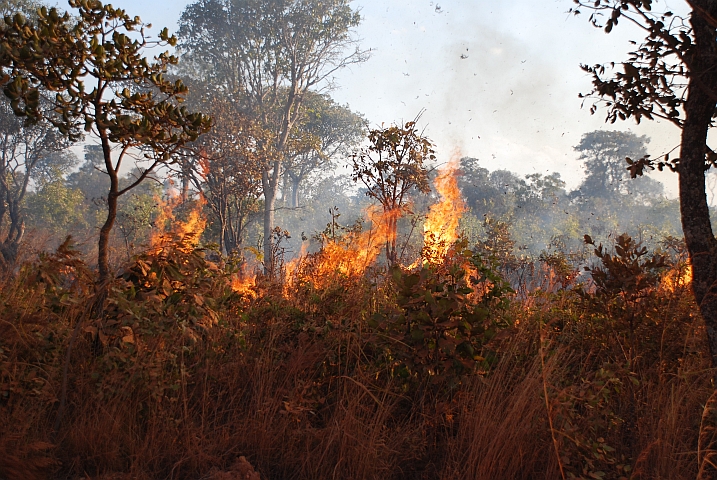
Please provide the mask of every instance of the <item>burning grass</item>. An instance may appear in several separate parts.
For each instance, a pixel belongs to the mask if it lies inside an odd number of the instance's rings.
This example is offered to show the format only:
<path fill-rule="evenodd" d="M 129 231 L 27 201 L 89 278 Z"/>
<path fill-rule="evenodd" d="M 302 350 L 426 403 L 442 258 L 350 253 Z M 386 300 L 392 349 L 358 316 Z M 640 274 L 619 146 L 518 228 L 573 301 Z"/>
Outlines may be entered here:
<path fill-rule="evenodd" d="M 711 411 L 703 408 L 713 391 L 701 325 L 680 263 L 632 262 L 630 268 L 644 269 L 638 291 L 626 297 L 616 274 L 622 256 L 604 258 L 602 282 L 590 291 L 573 284 L 545 285 L 516 298 L 493 264 L 468 251 L 455 234 L 455 224 L 438 220 L 455 209 L 450 176 L 442 173 L 441 206 L 434 208 L 425 230 L 443 243 L 433 244 L 422 268 L 382 268 L 374 263 L 386 239 L 378 211 L 367 229 L 350 233 L 288 267 L 284 285 L 237 272 L 196 245 L 200 219 L 179 224 L 124 268 L 111 286 L 99 317 L 86 308 L 93 294 L 91 273 L 68 245 L 4 280 L 0 295 L 0 478 L 166 478 L 371 479 L 693 478 L 715 453 Z M 57 416 L 62 400 L 66 406 L 63 416 Z"/>

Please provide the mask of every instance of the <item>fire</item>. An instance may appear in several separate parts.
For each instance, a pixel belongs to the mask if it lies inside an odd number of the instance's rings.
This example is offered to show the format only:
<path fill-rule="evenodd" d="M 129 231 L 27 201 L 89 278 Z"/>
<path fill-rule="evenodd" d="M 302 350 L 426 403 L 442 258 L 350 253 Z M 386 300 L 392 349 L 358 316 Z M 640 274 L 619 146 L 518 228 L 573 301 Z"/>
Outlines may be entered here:
<path fill-rule="evenodd" d="M 159 210 L 159 214 L 155 220 L 156 229 L 152 233 L 150 239 L 150 247 L 153 249 L 163 249 L 168 243 L 175 242 L 179 245 L 180 250 L 188 252 L 199 245 L 199 240 L 206 226 L 206 221 L 203 217 L 201 211 L 205 202 L 201 199 L 195 202 L 192 209 L 187 216 L 186 221 L 178 220 L 175 215 L 174 211 L 181 201 L 179 197 L 166 200 L 157 199 Z"/>
<path fill-rule="evenodd" d="M 238 293 L 246 297 L 256 297 L 256 292 L 254 288 L 256 285 L 256 276 L 252 275 L 247 275 L 243 273 L 237 273 L 232 276 L 231 283 L 231 287 L 233 291 Z"/>
<path fill-rule="evenodd" d="M 302 244 L 302 249 L 299 256 L 286 264 L 283 277 L 286 294 L 300 281 L 310 281 L 315 285 L 322 284 L 337 274 L 346 277 L 353 278 L 362 276 L 370 266 L 374 264 L 385 247 L 396 240 L 396 224 L 404 212 L 402 209 L 386 211 L 379 205 L 371 205 L 364 212 L 368 225 L 366 229 L 346 232 L 337 238 L 325 239 L 320 251 L 307 255 L 307 243 Z M 459 221 L 466 207 L 459 191 L 456 175 L 458 170 L 458 154 L 454 156 L 450 163 L 440 171 L 434 183 L 440 197 L 438 202 L 431 206 L 424 224 L 424 244 L 422 256 L 424 260 L 433 264 L 443 263 L 459 237 Z M 257 278 L 239 274 L 232 278 L 232 288 L 239 293 L 254 295 Z"/>
<path fill-rule="evenodd" d="M 379 205 L 372 205 L 364 212 L 371 225 L 368 230 L 359 232 L 349 232 L 344 237 L 326 242 L 319 253 L 294 259 L 287 267 L 287 277 L 290 283 L 293 276 L 307 275 L 315 283 L 325 276 L 338 273 L 348 277 L 360 276 L 375 262 L 385 246 L 395 241 L 396 232 L 395 225 L 403 213 L 400 209 L 385 212 Z M 431 206 L 424 225 L 424 245 L 422 255 L 425 261 L 435 264 L 442 263 L 459 236 L 459 221 L 465 208 L 457 183 L 458 155 L 454 155 L 450 163 L 441 170 L 434 183 L 440 198 L 438 202 Z"/>
<path fill-rule="evenodd" d="M 424 245 L 422 254 L 424 259 L 431 263 L 437 263 L 444 259 L 450 248 L 458 238 L 458 231 L 459 221 L 465 209 L 465 204 L 462 198 L 457 182 L 456 174 L 458 170 L 458 155 L 454 155 L 450 162 L 439 173 L 434 183 L 436 189 L 440 196 L 439 202 L 431 206 L 424 224 Z"/>
<path fill-rule="evenodd" d="M 321 282 L 321 280 L 337 273 L 349 277 L 361 276 L 376 260 L 387 243 L 395 239 L 395 231 L 392 227 L 402 214 L 401 210 L 385 211 L 379 206 L 373 205 L 367 208 L 365 213 L 370 223 L 369 229 L 357 232 L 350 232 L 341 238 L 326 242 L 317 254 L 302 255 L 288 264 L 286 269 L 287 275 L 287 283 L 291 284 L 296 278 L 309 277 L 313 283 Z"/>
<path fill-rule="evenodd" d="M 306 256 L 308 249 L 308 242 L 304 241 L 302 243 L 300 252 L 298 256 L 290 261 L 285 267 L 285 277 L 288 284 L 292 283 L 294 277 L 300 269 L 302 263 Z"/>
<path fill-rule="evenodd" d="M 689 285 L 692 281 L 692 266 L 688 264 L 685 266 L 672 269 L 665 274 L 662 281 L 662 286 L 669 291 L 672 292 L 682 287 Z"/>

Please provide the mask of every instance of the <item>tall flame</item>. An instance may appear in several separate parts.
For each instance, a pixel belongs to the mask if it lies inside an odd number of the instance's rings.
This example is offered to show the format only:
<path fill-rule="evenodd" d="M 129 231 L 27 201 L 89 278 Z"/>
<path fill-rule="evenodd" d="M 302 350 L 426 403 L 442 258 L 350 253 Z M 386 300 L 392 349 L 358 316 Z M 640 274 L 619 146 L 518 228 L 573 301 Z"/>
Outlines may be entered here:
<path fill-rule="evenodd" d="M 439 201 L 430 207 L 424 226 L 424 246 L 422 254 L 424 259 L 431 263 L 438 263 L 445 257 L 449 249 L 458 238 L 458 231 L 459 221 L 465 210 L 465 205 L 458 186 L 456 174 L 459 168 L 458 155 L 454 154 L 451 160 L 439 173 L 434 182 L 435 187 L 440 196 Z"/>
<path fill-rule="evenodd" d="M 662 283 L 663 288 L 671 292 L 672 292 L 690 285 L 692 281 L 692 264 L 688 264 L 680 267 L 677 267 L 670 270 L 663 276 Z"/>
<path fill-rule="evenodd" d="M 349 231 L 342 236 L 325 241 L 320 251 L 313 254 L 306 254 L 306 244 L 302 244 L 302 253 L 285 266 L 285 293 L 289 294 L 296 281 L 309 280 L 315 284 L 323 284 L 337 274 L 347 277 L 358 277 L 364 274 L 369 266 L 375 263 L 383 248 L 397 239 L 395 225 L 403 213 L 401 209 L 386 211 L 379 205 L 373 205 L 368 207 L 364 213 L 369 225 L 367 229 L 359 231 Z M 459 157 L 456 153 L 452 159 L 439 173 L 434 183 L 440 198 L 438 202 L 431 206 L 424 225 L 424 246 L 422 255 L 424 260 L 435 264 L 443 262 L 449 251 L 459 237 L 459 221 L 466 208 L 458 187 L 457 177 Z M 245 275 L 238 275 L 233 279 L 232 286 L 236 292 L 246 293 L 253 289 L 256 279 Z"/>
<path fill-rule="evenodd" d="M 150 238 L 150 247 L 153 249 L 163 249 L 168 243 L 175 242 L 179 245 L 179 249 L 185 251 L 189 251 L 199 245 L 199 240 L 206 226 L 206 221 L 202 215 L 202 209 L 205 202 L 201 199 L 195 202 L 185 221 L 179 220 L 176 217 L 174 211 L 181 201 L 181 198 L 175 197 L 167 200 L 157 199 L 159 209 L 159 213 L 154 223 L 156 227 L 153 231 Z"/>

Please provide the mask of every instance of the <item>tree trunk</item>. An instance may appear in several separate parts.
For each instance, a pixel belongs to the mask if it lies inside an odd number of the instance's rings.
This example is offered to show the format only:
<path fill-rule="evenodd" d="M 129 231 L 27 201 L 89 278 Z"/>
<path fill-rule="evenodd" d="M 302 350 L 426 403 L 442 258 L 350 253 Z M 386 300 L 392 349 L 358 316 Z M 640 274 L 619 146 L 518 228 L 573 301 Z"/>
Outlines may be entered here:
<path fill-rule="evenodd" d="M 392 266 L 396 265 L 398 260 L 397 255 L 396 242 L 397 244 L 397 219 L 395 215 L 389 214 L 387 217 L 388 226 L 387 227 L 388 234 L 388 238 L 386 242 L 386 254 L 388 265 Z"/>
<path fill-rule="evenodd" d="M 688 86 L 688 97 L 685 104 L 685 119 L 682 131 L 682 139 L 679 166 L 679 191 L 682 226 L 689 255 L 693 270 L 692 288 L 706 327 L 712 366 L 717 368 L 717 243 L 712 230 L 706 193 L 705 176 L 705 155 L 707 151 L 707 134 L 711 118 L 715 110 L 715 93 L 717 85 L 716 63 L 713 56 L 715 28 L 709 26 L 700 15 L 693 13 L 691 19 L 694 30 L 696 46 L 691 75 Z"/>
<path fill-rule="evenodd" d="M 8 211 L 10 219 L 10 224 L 8 233 L 5 239 L 0 246 L 0 253 L 6 266 L 11 266 L 15 264 L 18 255 L 20 243 L 24 235 L 25 226 L 21 215 L 19 203 L 14 199 L 8 199 L 9 206 Z"/>
<path fill-rule="evenodd" d="M 189 183 L 189 177 L 186 173 L 182 175 L 182 179 L 181 200 L 182 204 L 186 203 L 188 201 Z"/>
<path fill-rule="evenodd" d="M 109 259 L 109 242 L 110 234 L 116 218 L 117 210 L 117 203 L 118 197 L 116 188 L 110 190 L 107 200 L 108 204 L 108 213 L 107 218 L 100 230 L 98 246 L 98 257 L 99 283 L 103 284 L 107 282 L 110 276 Z M 113 179 L 112 183 L 113 187 L 117 182 Z"/>
<path fill-rule="evenodd" d="M 279 181 L 281 173 L 281 161 L 274 161 L 271 174 L 266 169 L 262 175 L 262 181 L 265 200 L 264 204 L 263 229 L 264 238 L 263 242 L 264 258 L 264 270 L 266 275 L 273 278 L 276 272 L 274 272 L 275 262 L 273 251 L 272 233 L 274 225 L 274 219 L 275 203 L 278 191 Z"/>
<path fill-rule="evenodd" d="M 119 194 L 119 183 L 118 172 L 114 167 L 112 160 L 112 151 L 106 133 L 101 131 L 100 136 L 107 173 L 110 179 L 110 187 L 107 198 L 108 212 L 106 220 L 99 232 L 98 251 L 98 266 L 99 272 L 98 285 L 106 285 L 110 277 L 109 258 L 109 246 L 110 234 L 116 219 Z"/>
<path fill-rule="evenodd" d="M 227 235 L 227 230 L 226 221 L 224 216 L 220 216 L 220 233 L 219 237 L 220 243 L 219 248 L 220 246 L 220 252 L 225 258 L 228 254 L 227 241 L 226 239 Z"/>
<path fill-rule="evenodd" d="M 300 178 L 297 176 L 291 176 L 291 202 L 292 208 L 299 208 L 299 198 Z"/>

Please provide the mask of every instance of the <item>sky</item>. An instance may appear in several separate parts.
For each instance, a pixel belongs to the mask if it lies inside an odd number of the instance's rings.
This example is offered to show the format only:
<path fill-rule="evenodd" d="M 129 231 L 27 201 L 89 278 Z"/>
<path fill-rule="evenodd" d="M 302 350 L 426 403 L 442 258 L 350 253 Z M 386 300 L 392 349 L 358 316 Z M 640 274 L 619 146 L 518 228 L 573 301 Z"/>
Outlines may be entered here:
<path fill-rule="evenodd" d="M 354 0 L 354 8 L 360 9 L 363 19 L 357 31 L 362 48 L 372 50 L 368 62 L 339 71 L 330 94 L 335 100 L 362 114 L 375 126 L 410 121 L 423 110 L 419 125 L 435 144 L 440 162 L 446 162 L 454 155 L 477 157 L 487 169 L 508 169 L 520 175 L 559 172 L 570 188 L 575 188 L 582 180 L 582 166 L 573 147 L 579 143 L 583 134 L 595 130 L 627 130 L 650 137 L 650 152 L 654 158 L 679 145 L 679 131 L 669 123 L 644 121 L 640 126 L 631 121 L 605 125 L 605 110 L 590 115 L 588 102 L 583 106 L 578 94 L 590 91 L 590 77 L 579 68 L 580 63 L 593 64 L 625 60 L 630 49 L 629 39 L 641 40 L 641 32 L 623 22 L 609 35 L 591 26 L 586 15 L 575 16 L 568 13 L 573 0 L 442 0 Z M 152 24 L 155 33 L 165 26 L 174 31 L 182 11 L 191 2 L 183 0 L 116 0 L 112 3 Z M 655 174 L 655 178 L 663 182 L 670 196 L 676 196 L 676 175 L 668 173 Z M 685 9 L 683 0 L 662 0 L 661 4 L 677 12 Z"/>

